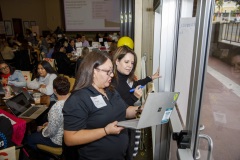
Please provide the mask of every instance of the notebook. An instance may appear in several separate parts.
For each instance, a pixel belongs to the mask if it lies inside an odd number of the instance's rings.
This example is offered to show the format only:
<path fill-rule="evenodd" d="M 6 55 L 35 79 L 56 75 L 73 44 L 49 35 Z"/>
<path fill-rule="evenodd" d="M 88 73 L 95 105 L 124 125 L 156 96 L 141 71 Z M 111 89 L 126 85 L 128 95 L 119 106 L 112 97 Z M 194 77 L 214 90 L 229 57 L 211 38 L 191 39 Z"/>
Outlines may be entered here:
<path fill-rule="evenodd" d="M 148 93 L 148 95 L 146 101 L 144 105 L 144 109 L 142 111 L 140 118 L 122 121 L 118 122 L 117 126 L 134 129 L 140 129 L 149 127 L 166 123 L 169 121 L 171 113 L 172 113 L 174 107 L 180 93 L 178 92 L 156 92 L 154 93 Z"/>
<path fill-rule="evenodd" d="M 22 92 L 17 95 L 7 100 L 6 103 L 7 107 L 11 110 L 12 113 L 18 117 L 22 118 L 26 118 L 35 119 L 43 113 L 47 108 L 47 106 L 45 105 L 31 105 L 31 104 L 27 98 L 24 94 L 23 92 Z"/>

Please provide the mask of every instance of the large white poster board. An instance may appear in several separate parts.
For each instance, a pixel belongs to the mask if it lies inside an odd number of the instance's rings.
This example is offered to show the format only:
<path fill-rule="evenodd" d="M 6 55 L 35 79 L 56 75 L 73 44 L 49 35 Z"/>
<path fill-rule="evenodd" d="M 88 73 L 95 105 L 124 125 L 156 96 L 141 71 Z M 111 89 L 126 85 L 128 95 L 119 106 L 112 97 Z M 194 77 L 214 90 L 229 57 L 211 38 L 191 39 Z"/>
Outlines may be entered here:
<path fill-rule="evenodd" d="M 120 30 L 120 1 L 118 0 L 64 0 L 64 7 L 65 21 L 66 31 L 116 31 Z"/>
<path fill-rule="evenodd" d="M 179 91 L 180 95 L 177 101 L 178 106 L 184 125 L 186 125 L 186 121 L 188 105 L 189 89 L 190 84 L 191 68 L 192 64 L 193 46 L 194 39 L 195 25 L 196 18 L 181 18 L 180 20 L 179 33 L 178 42 L 177 61 L 175 85 L 175 91 Z"/>

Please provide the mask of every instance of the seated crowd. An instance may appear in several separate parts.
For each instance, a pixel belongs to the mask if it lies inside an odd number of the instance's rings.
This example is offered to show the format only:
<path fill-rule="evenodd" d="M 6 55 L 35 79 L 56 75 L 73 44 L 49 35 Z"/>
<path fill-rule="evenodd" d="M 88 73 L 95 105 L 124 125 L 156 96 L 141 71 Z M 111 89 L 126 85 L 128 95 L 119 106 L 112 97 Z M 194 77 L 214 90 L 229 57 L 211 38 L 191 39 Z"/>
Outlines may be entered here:
<path fill-rule="evenodd" d="M 58 38 L 49 35 L 38 40 L 29 31 L 26 44 L 26 39 L 14 39 L 3 41 L 3 47 L 1 50 L 4 61 L 0 61 L 1 83 L 4 86 L 25 87 L 41 93 L 50 97 L 50 104 L 47 110 L 35 120 L 36 124 L 36 128 L 30 132 L 24 140 L 24 142 L 34 154 L 29 157 L 40 154 L 37 144 L 41 144 L 53 147 L 60 147 L 66 144 L 66 152 L 63 153 L 69 156 L 64 158 L 69 160 L 71 156 L 80 159 L 122 159 L 131 160 L 136 155 L 134 145 L 134 137 L 135 133 L 122 127 L 117 127 L 117 121 L 128 119 L 135 118 L 137 110 L 144 108 L 134 106 L 135 102 L 139 101 L 142 95 L 142 90 L 139 85 L 145 85 L 155 79 L 160 77 L 158 71 L 154 75 L 138 81 L 134 80 L 134 73 L 136 68 L 137 58 L 133 50 L 127 46 L 122 46 L 117 48 L 117 43 L 113 42 L 109 52 L 89 49 L 89 44 L 84 35 L 77 35 L 75 39 L 68 39 L 64 37 Z M 7 48 L 11 46 L 18 50 L 22 48 L 28 51 L 30 62 L 34 65 L 30 69 L 32 76 L 31 80 L 27 81 L 19 68 L 15 69 L 14 64 L 6 63 L 15 57 L 10 50 L 6 57 Z M 31 51 L 34 51 L 35 44 L 39 48 L 40 52 L 37 62 L 31 60 Z M 73 90 L 70 92 L 70 84 L 66 76 L 77 78 Z M 82 42 L 81 54 L 77 54 L 76 43 Z M 50 58 L 55 60 L 56 64 L 56 69 L 46 58 Z M 133 93 L 129 93 L 130 88 L 136 88 Z M 131 81 L 132 86 L 126 82 Z M 46 155 L 45 159 L 50 158 Z"/>

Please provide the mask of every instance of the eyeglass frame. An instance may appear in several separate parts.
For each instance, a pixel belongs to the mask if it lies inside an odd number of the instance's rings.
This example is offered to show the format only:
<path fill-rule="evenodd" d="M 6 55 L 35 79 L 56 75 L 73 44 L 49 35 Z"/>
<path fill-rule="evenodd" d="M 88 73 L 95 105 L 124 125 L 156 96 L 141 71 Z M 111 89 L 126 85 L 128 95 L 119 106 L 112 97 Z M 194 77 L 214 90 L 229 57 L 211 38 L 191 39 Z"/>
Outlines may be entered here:
<path fill-rule="evenodd" d="M 1 71 L 5 70 L 10 67 L 7 65 L 4 67 L 0 68 Z"/>
<path fill-rule="evenodd" d="M 94 68 L 100 71 L 102 71 L 106 73 L 107 73 L 108 76 L 112 76 L 110 75 L 113 74 L 113 70 L 107 70 L 98 68 Z"/>

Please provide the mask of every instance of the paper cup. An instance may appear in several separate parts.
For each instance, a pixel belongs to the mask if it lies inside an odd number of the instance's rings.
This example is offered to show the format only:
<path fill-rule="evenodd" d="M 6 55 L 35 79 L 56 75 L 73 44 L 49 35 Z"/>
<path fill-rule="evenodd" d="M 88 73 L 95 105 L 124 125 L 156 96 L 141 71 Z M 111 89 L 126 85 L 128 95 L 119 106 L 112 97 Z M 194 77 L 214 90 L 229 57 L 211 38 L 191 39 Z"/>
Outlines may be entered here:
<path fill-rule="evenodd" d="M 4 93 L 6 98 L 11 97 L 12 91 L 10 86 L 5 86 L 3 87 L 4 89 Z"/>
<path fill-rule="evenodd" d="M 42 93 L 34 93 L 33 96 L 35 103 L 36 104 L 40 104 L 41 94 Z"/>

